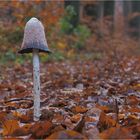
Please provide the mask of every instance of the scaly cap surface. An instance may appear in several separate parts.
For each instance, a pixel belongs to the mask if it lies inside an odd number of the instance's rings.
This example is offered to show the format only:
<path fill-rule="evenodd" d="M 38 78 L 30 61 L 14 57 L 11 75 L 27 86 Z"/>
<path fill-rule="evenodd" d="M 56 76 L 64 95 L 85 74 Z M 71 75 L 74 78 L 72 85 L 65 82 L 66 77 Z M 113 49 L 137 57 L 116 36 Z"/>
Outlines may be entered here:
<path fill-rule="evenodd" d="M 40 53 L 41 52 L 51 53 L 49 52 L 51 52 L 48 47 L 47 42 L 45 35 L 44 27 L 42 23 L 36 18 L 34 18 L 34 17 L 30 19 L 26 24 L 24 31 L 24 36 L 21 48 L 19 52 L 17 52 L 22 54 L 25 53 L 32 53 L 33 51 L 33 49 L 38 49 Z"/>

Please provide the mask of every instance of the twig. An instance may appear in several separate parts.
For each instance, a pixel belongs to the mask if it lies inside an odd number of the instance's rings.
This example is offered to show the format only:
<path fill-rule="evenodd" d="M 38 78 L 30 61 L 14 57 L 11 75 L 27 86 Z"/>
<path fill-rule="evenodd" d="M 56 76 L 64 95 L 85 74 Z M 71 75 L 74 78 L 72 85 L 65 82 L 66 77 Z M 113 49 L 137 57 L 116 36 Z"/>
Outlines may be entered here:
<path fill-rule="evenodd" d="M 25 100 L 34 101 L 32 99 L 26 98 L 14 98 L 16 99 L 7 100 L 9 101 L 4 101 L 4 103 L 5 103 L 16 101 Z"/>
<path fill-rule="evenodd" d="M 116 119 L 116 125 L 119 121 L 119 117 L 118 116 L 119 112 L 118 103 L 117 99 L 115 99 L 115 107 Z"/>

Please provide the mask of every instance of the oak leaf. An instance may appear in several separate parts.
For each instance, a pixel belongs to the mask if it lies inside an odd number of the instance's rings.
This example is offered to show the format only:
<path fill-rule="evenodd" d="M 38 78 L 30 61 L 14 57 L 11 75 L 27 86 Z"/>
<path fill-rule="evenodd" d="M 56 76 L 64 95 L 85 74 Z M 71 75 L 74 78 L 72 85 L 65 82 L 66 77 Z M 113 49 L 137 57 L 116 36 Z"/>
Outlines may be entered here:
<path fill-rule="evenodd" d="M 134 135 L 132 135 L 130 131 L 126 128 L 125 128 L 118 126 L 117 127 L 113 127 L 106 130 L 101 133 L 100 136 L 101 139 L 122 139 L 133 140 L 135 138 Z"/>
<path fill-rule="evenodd" d="M 0 112 L 0 123 L 6 119 L 7 112 L 3 111 L 4 112 Z"/>
<path fill-rule="evenodd" d="M 44 138 L 49 135 L 54 126 L 53 125 L 51 122 L 47 121 L 41 121 L 43 122 L 38 122 L 34 124 L 31 128 L 31 132 L 32 134 L 31 138 L 35 139 L 38 138 L 36 139 L 43 138 Z"/>
<path fill-rule="evenodd" d="M 83 113 L 87 112 L 88 109 L 84 107 L 80 106 L 74 106 L 76 107 L 72 108 L 72 111 L 75 113 Z"/>
<path fill-rule="evenodd" d="M 69 130 L 64 130 L 66 131 L 62 131 L 56 132 L 51 135 L 47 138 L 46 139 L 46 140 L 55 139 L 74 139 L 87 140 L 87 138 L 81 134 L 75 131 Z"/>
<path fill-rule="evenodd" d="M 3 124 L 3 136 L 5 136 L 12 135 L 15 130 L 19 128 L 19 124 L 17 120 L 8 120 L 6 121 L 5 121 L 1 124 Z"/>
<path fill-rule="evenodd" d="M 109 112 L 110 108 L 109 110 L 109 107 L 105 106 L 102 106 L 97 104 L 96 107 L 105 112 Z"/>
<path fill-rule="evenodd" d="M 13 132 L 12 136 L 22 136 L 27 135 L 31 133 L 31 130 L 32 124 L 27 124 L 17 129 Z"/>
<path fill-rule="evenodd" d="M 107 116 L 103 111 L 100 116 L 99 121 L 97 125 L 98 129 L 101 131 L 102 131 L 111 127 L 115 126 L 116 124 L 116 120 L 114 120 L 109 116 Z"/>
<path fill-rule="evenodd" d="M 75 115 L 74 115 L 70 118 L 72 122 L 76 123 L 77 122 L 79 121 L 82 116 L 81 114 L 77 114 Z"/>

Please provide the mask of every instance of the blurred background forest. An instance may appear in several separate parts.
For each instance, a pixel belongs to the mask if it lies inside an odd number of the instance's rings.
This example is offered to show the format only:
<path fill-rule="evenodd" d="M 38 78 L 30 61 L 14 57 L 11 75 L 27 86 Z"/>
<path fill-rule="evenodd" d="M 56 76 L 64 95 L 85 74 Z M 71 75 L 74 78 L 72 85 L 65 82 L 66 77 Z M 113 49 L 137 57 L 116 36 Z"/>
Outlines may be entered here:
<path fill-rule="evenodd" d="M 31 55 L 21 56 L 17 52 L 20 48 L 22 41 L 24 33 L 24 28 L 27 21 L 32 17 L 36 17 L 41 20 L 45 27 L 48 44 L 49 48 L 55 53 L 49 56 L 45 54 L 42 54 L 41 61 L 62 60 L 66 59 L 75 60 L 79 59 L 88 60 L 101 59 L 107 56 L 112 57 L 118 57 L 118 55 L 122 55 L 131 53 L 134 54 L 139 54 L 140 34 L 140 1 L 131 0 L 129 1 L 117 0 L 111 1 L 105 0 L 101 1 L 95 0 L 89 0 L 85 1 L 81 0 L 68 1 L 62 0 L 53 0 L 55 1 L 47 0 L 36 0 L 32 1 L 24 0 L 13 0 L 9 1 L 0 1 L 0 40 L 1 44 L 0 51 L 0 64 L 4 64 L 8 62 L 12 62 L 16 63 L 21 64 L 25 61 L 30 60 Z"/>

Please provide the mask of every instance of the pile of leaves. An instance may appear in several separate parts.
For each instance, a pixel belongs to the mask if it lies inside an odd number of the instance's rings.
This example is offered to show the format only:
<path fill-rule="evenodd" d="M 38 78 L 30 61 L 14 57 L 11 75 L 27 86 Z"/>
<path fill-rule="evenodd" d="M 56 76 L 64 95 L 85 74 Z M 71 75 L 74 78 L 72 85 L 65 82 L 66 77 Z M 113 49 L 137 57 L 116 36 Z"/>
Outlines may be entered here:
<path fill-rule="evenodd" d="M 32 78 L 32 65 L 28 62 L 22 65 L 17 65 L 1 68 L 0 83 L 0 137 L 3 138 L 40 139 L 113 139 L 140 139 L 140 67 L 139 63 L 140 59 L 139 57 L 120 57 L 112 59 L 108 57 L 101 60 L 91 61 L 79 61 L 71 62 L 67 61 L 63 62 L 57 62 L 41 63 L 41 110 L 42 114 L 38 122 L 33 122 L 33 100 L 32 85 L 33 87 Z"/>

